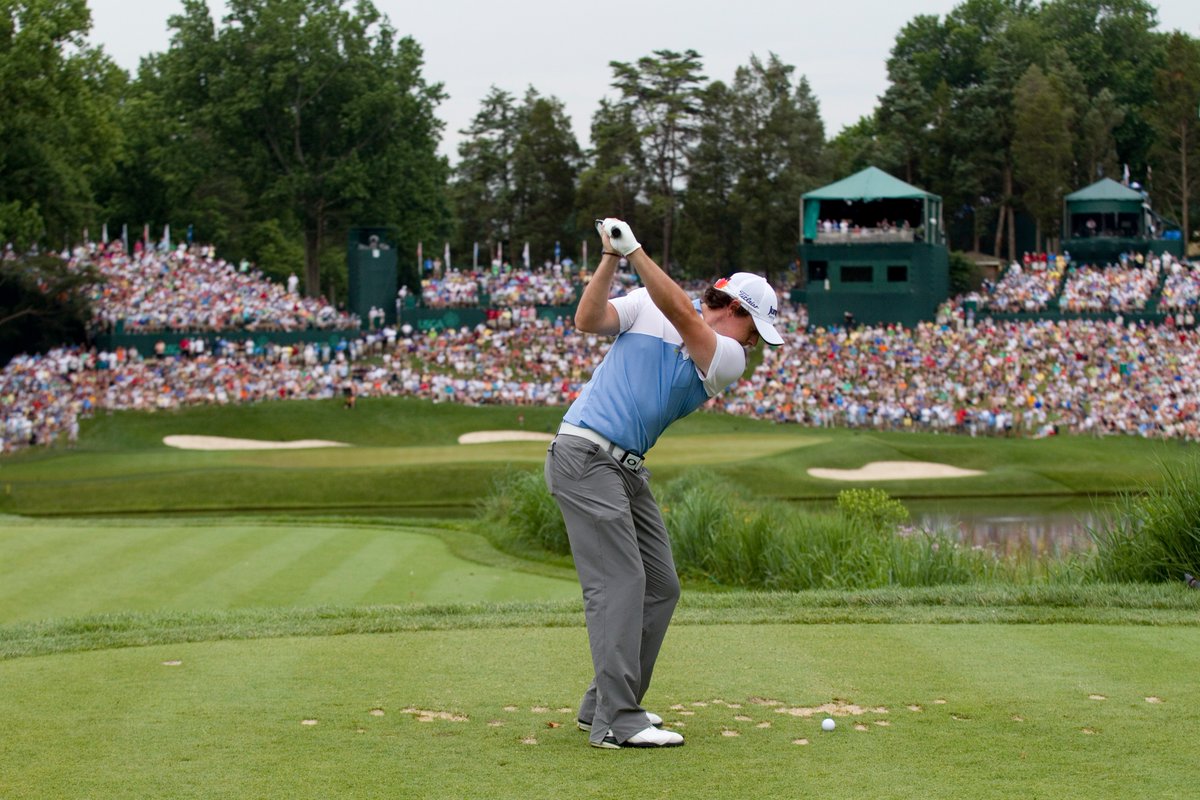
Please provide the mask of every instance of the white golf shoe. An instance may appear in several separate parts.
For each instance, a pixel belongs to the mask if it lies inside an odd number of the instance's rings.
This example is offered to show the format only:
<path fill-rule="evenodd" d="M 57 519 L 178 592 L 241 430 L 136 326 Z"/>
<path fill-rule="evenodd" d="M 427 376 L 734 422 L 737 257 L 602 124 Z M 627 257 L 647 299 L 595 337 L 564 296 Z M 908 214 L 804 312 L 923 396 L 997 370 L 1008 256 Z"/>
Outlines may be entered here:
<path fill-rule="evenodd" d="M 659 729 L 651 726 L 635 734 L 623 742 L 618 742 L 611 729 L 600 743 L 591 742 L 592 746 L 607 749 L 675 747 L 685 745 L 683 736 L 673 731 Z"/>
<path fill-rule="evenodd" d="M 658 728 L 662 726 L 663 720 L 660 716 L 652 712 L 647 711 L 645 713 L 651 726 Z M 580 719 L 577 719 L 577 727 L 583 731 L 590 731 L 592 727 L 591 722 L 586 722 Z"/>

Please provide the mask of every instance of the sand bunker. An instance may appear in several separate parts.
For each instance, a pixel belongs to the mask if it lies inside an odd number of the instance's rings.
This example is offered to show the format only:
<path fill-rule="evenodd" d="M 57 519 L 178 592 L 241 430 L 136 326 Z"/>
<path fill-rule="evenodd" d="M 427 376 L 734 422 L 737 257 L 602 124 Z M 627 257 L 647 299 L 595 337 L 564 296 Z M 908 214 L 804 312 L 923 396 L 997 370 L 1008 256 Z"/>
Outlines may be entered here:
<path fill-rule="evenodd" d="M 169 447 L 190 450 L 258 450 L 303 449 L 335 447 L 348 447 L 345 443 L 322 440 L 269 441 L 212 436 L 174 435 L 165 437 L 162 442 Z"/>
<path fill-rule="evenodd" d="M 807 470 L 812 477 L 830 480 L 849 481 L 877 481 L 929 479 L 965 477 L 983 475 L 981 471 L 962 469 L 948 465 L 931 462 L 888 461 L 870 463 L 858 469 L 852 470 L 814 468 Z"/>
<path fill-rule="evenodd" d="M 550 442 L 553 438 L 553 434 L 532 432 L 516 430 L 496 430 L 494 431 L 479 431 L 463 434 L 458 439 L 459 444 L 475 444 L 501 442 L 521 441 Z"/>

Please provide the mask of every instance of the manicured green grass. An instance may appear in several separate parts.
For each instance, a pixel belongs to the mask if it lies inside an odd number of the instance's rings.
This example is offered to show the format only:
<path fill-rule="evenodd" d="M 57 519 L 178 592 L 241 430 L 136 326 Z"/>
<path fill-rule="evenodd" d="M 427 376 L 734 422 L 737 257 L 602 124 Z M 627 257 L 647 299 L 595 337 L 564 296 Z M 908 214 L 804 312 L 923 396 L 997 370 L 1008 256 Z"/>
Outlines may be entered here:
<path fill-rule="evenodd" d="M 521 561 L 503 556 L 467 532 L 379 521 L 374 523 L 210 519 L 78 521 L 37 521 L 8 518 L 0 527 L 0 623 L 129 611 L 189 611 L 252 608 L 563 599 L 579 596 L 573 571 L 540 567 L 535 575 Z"/>
<path fill-rule="evenodd" d="M 0 750 L 0 796 L 7 798 L 277 798 L 826 797 L 952 798 L 1073 797 L 1106 798 L 1186 796 L 1195 762 L 1195 731 L 1200 723 L 1200 628 L 1088 625 L 676 625 L 669 635 L 646 703 L 687 736 L 686 747 L 663 752 L 594 750 L 573 726 L 574 707 L 591 671 L 583 628 L 481 629 L 167 645 L 0 661 L 0 719 L 4 719 L 4 745 Z M 837 703 L 837 731 L 821 733 L 819 712 L 808 718 L 787 711 Z"/>
<path fill-rule="evenodd" d="M 88 421 L 78 450 L 38 450 L 0 460 L 0 512 L 36 515 L 209 510 L 294 509 L 340 509 L 357 513 L 373 509 L 472 509 L 498 472 L 512 466 L 537 472 L 544 458 L 545 444 L 535 442 L 459 445 L 457 436 L 471 431 L 514 429 L 523 414 L 525 431 L 554 431 L 563 409 L 499 407 L 470 408 L 398 398 L 364 400 L 356 411 L 345 411 L 337 401 L 266 403 L 249 407 L 197 408 L 168 413 L 118 413 Z M 647 461 L 658 483 L 702 466 L 751 493 L 778 499 L 832 498 L 848 484 L 810 477 L 812 467 L 854 468 L 878 460 L 931 461 L 985 471 L 983 476 L 940 480 L 889 481 L 878 484 L 898 497 L 1103 495 L 1140 489 L 1158 480 L 1160 465 L 1195 455 L 1197 446 L 1126 438 L 975 439 L 946 435 L 816 430 L 712 414 L 698 414 L 681 421 L 664 436 Z M 193 452 L 168 449 L 161 440 L 171 434 L 200 434 L 275 440 L 325 438 L 356 445 L 345 449 L 272 452 Z"/>
<path fill-rule="evenodd" d="M 0 798 L 480 797 L 876 797 L 953 798 L 1182 796 L 1188 791 L 1200 713 L 1200 594 L 1175 581 L 1163 584 L 975 584 L 909 589 L 783 593 L 685 590 L 647 702 L 689 739 L 681 751 L 596 752 L 573 726 L 574 706 L 591 673 L 578 588 L 564 560 L 533 563 L 497 552 L 466 523 L 331 516 L 382 507 L 472 509 L 510 467 L 540 471 L 544 444 L 457 445 L 462 432 L 499 429 L 554 430 L 562 409 L 467 408 L 393 399 L 364 401 L 351 413 L 336 401 L 104 416 L 87 424 L 78 450 L 31 451 L 0 462 Z M 1160 467 L 1194 458 L 1195 446 L 1124 439 L 973 440 L 965 437 L 820 431 L 701 413 L 675 426 L 650 456 L 657 487 L 699 466 L 751 495 L 780 499 L 832 498 L 847 485 L 808 477 L 809 467 L 857 467 L 874 460 L 923 460 L 988 471 L 982 478 L 882 483 L 891 494 L 910 497 L 1095 495 L 1142 489 L 1159 481 Z M 266 439 L 327 438 L 355 445 L 338 450 L 196 453 L 165 448 L 163 436 L 188 433 Z M 862 706 L 829 735 L 811 718 L 779 711 L 829 703 Z M 139 518 L 31 520 L 2 513 L 42 514 L 172 512 Z M 233 516 L 237 509 L 313 509 L 324 516 Z M 213 517 L 184 517 L 188 509 L 215 511 Z"/>

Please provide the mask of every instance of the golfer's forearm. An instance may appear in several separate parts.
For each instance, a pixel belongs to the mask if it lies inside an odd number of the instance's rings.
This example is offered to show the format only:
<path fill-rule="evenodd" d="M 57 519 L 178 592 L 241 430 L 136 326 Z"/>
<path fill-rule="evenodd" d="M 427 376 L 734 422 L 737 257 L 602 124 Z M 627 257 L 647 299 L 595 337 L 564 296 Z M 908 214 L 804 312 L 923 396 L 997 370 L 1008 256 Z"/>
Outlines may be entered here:
<path fill-rule="evenodd" d="M 660 267 L 649 257 L 644 248 L 640 248 L 628 256 L 630 263 L 636 271 L 654 303 L 668 319 L 674 321 L 681 317 L 689 317 L 695 313 L 691 299 L 683 289 Z"/>
<path fill-rule="evenodd" d="M 615 256 L 604 255 L 584 290 L 575 313 L 575 327 L 582 332 L 598 333 L 603 326 L 607 314 L 609 290 L 619 261 Z"/>

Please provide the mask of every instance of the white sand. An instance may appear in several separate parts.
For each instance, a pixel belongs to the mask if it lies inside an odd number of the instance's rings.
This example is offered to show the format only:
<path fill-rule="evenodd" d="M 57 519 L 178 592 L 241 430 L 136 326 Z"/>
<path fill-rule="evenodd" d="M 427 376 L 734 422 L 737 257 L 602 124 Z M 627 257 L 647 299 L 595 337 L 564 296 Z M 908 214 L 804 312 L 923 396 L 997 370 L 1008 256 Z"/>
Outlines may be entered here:
<path fill-rule="evenodd" d="M 811 468 L 807 472 L 814 477 L 829 480 L 848 481 L 876 481 L 930 479 L 965 477 L 983 475 L 981 471 L 962 469 L 948 465 L 931 462 L 883 461 L 870 463 L 858 469 L 850 470 Z"/>
<path fill-rule="evenodd" d="M 180 449 L 193 450 L 258 450 L 301 449 L 336 447 L 348 447 L 345 443 L 321 440 L 268 441 L 211 436 L 174 435 L 165 437 L 162 442 L 168 446 Z"/>
<path fill-rule="evenodd" d="M 553 434 L 522 431 L 518 430 L 495 430 L 493 431 L 479 431 L 463 434 L 458 439 L 459 444 L 474 444 L 500 442 L 521 441 L 550 442 L 553 438 Z"/>

